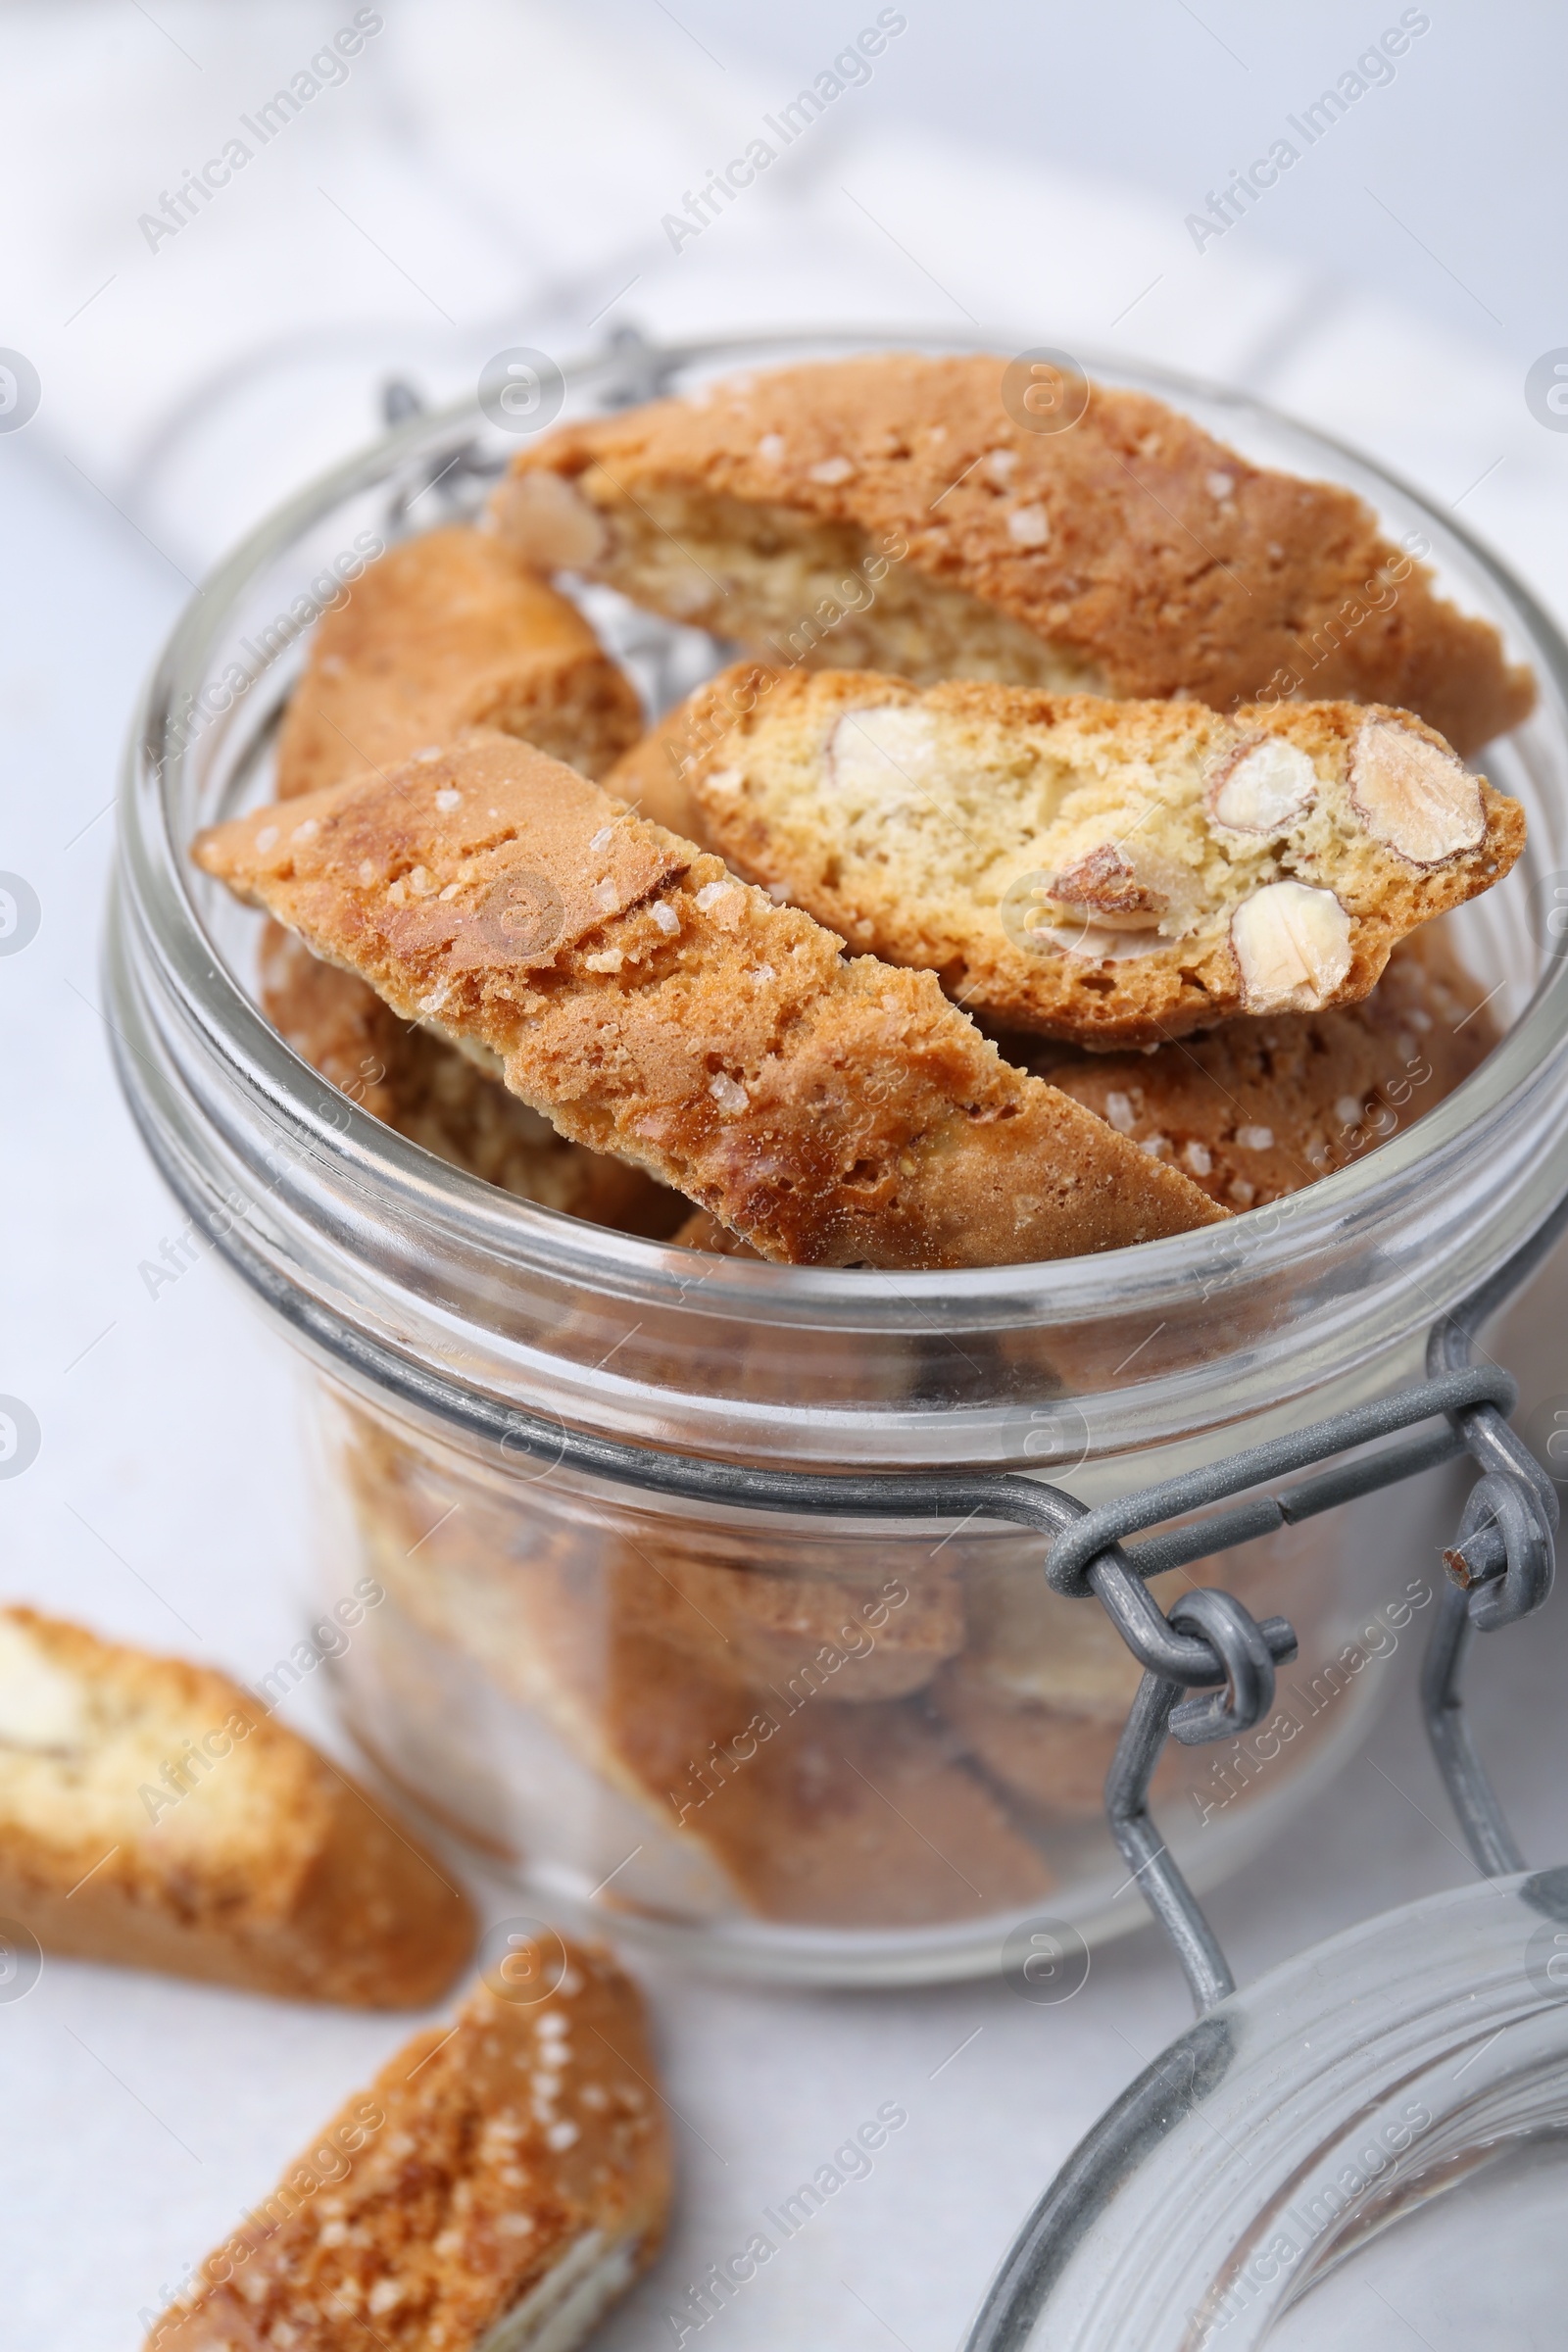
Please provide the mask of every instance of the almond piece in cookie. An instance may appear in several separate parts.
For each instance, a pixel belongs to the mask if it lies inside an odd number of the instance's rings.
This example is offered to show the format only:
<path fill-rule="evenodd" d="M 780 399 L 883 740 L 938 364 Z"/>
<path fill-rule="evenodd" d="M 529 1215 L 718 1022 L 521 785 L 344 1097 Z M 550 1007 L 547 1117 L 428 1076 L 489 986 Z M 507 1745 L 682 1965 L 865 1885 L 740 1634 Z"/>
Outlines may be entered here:
<path fill-rule="evenodd" d="M 595 1223 L 656 1239 L 671 1239 L 692 1213 L 685 1199 L 625 1161 L 571 1143 L 461 1051 L 423 1027 L 405 1024 L 356 974 L 318 959 L 294 934 L 270 923 L 261 945 L 261 1006 L 281 1036 L 298 1054 L 364 1109 L 450 1163 L 520 1198 Z"/>
<path fill-rule="evenodd" d="M 201 2269 L 196 2293 L 156 2322 L 145 2352 L 360 2352 L 376 2344 L 392 2352 L 571 2352 L 654 2258 L 664 2231 L 670 2196 L 670 2157 L 640 1994 L 605 1951 L 539 1931 L 514 1938 L 452 2024 L 416 2035 L 360 2095 L 352 2096 Z"/>
<path fill-rule="evenodd" d="M 570 1139 L 639 1162 L 778 1261 L 897 1267 L 999 1264 L 1119 1247 L 1211 1223 L 1220 1212 L 1188 1179 L 1155 1163 L 1063 1097 L 1011 1069 L 928 975 L 842 957 L 840 941 L 807 916 L 737 881 L 715 858 L 641 819 L 568 768 L 503 735 L 475 732 L 440 758 L 255 813 L 201 836 L 196 861 L 329 957 L 359 972 L 399 1014 L 499 1055 L 508 1086 Z"/>
<path fill-rule="evenodd" d="M 0 1612 L 0 1913 L 23 1924 L 47 1951 L 151 1969 L 281 1996 L 376 2008 L 421 2007 L 444 1991 L 470 1952 L 475 1928 L 467 1901 L 411 1837 L 319 1753 L 274 1720 L 258 1700 L 220 1673 L 103 1641 L 75 1626 L 13 1607 Z M 365 1615 L 364 1589 L 347 1606 Z"/>
<path fill-rule="evenodd" d="M 630 681 L 605 654 L 580 612 L 489 533 L 457 524 L 403 542 L 375 561 L 319 621 L 306 667 L 286 712 L 278 751 L 277 791 L 285 799 L 318 790 L 368 769 L 388 769 L 469 725 L 485 725 L 517 735 L 591 775 L 600 775 L 641 733 L 641 707 Z"/>
<path fill-rule="evenodd" d="M 1400 936 L 1489 888 L 1514 864 L 1526 832 L 1519 805 L 1465 770 L 1439 736 L 1410 714 L 1342 703 L 1245 708 L 1228 718 L 1196 703 L 1118 702 L 964 681 L 926 688 L 865 672 L 768 672 L 747 663 L 713 681 L 612 776 L 623 792 L 643 769 L 679 775 L 704 840 L 741 872 L 888 961 L 935 970 L 952 996 L 999 1025 L 1101 1044 L 1153 1044 L 1242 1014 L 1313 1011 L 1364 998 Z"/>
<path fill-rule="evenodd" d="M 493 501 L 497 527 L 531 564 L 586 573 L 677 621 L 704 626 L 772 662 L 882 669 L 927 683 L 954 676 L 1140 699 L 1185 694 L 1216 707 L 1308 694 L 1412 709 L 1467 755 L 1528 714 L 1535 696 L 1529 671 L 1507 665 L 1496 631 L 1441 599 L 1428 569 L 1381 536 L 1374 513 L 1348 490 L 1259 468 L 1148 394 L 1093 384 L 1068 430 L 1038 430 L 1003 357 L 901 354 L 823 362 L 706 385 L 692 395 L 559 427 L 523 448 Z"/>

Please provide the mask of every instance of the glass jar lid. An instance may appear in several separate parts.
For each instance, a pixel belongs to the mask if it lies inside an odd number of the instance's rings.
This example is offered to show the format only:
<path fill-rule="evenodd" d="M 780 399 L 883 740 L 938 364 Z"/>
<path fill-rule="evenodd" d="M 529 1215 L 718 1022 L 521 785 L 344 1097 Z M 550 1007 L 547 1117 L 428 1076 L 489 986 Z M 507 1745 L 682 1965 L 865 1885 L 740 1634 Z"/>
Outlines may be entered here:
<path fill-rule="evenodd" d="M 1568 1869 L 1486 1881 L 1381 1915 L 1298 1956 L 1214 2007 L 1142 2074 L 1080 2145 L 1029 2220 L 992 2288 L 966 2352 L 1232 2352 L 1382 2351 L 1406 2341 L 1439 2352 L 1560 2343 L 1568 2259 L 1559 2219 L 1568 2182 Z"/>

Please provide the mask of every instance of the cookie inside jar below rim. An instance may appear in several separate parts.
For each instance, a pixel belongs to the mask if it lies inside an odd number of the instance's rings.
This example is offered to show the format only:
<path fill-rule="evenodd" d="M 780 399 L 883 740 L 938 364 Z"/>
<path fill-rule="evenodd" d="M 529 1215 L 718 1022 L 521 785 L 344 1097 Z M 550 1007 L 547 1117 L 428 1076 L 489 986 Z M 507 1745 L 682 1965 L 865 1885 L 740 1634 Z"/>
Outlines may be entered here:
<path fill-rule="evenodd" d="M 874 1932 L 985 1926 L 1103 1877 L 1113 1859 L 1102 1817 L 1103 1782 L 1140 1672 L 1099 1607 L 1055 1596 L 1042 1579 L 1037 1537 L 828 1535 L 806 1525 L 733 1532 L 694 1519 L 674 1530 L 644 1511 L 506 1487 L 357 1409 L 332 1408 L 335 1470 L 351 1501 L 342 1532 L 386 1596 L 342 1674 L 350 1723 L 383 1769 L 466 1838 L 537 1884 L 616 1913 L 690 1926 L 750 1920 L 791 1929 Z M 1278 1734 L 1265 1763 L 1171 1747 L 1154 1789 L 1184 1842 L 1249 1806 L 1252 1780 L 1283 1786 L 1339 1723 L 1340 1671 L 1324 1698 L 1315 1679 L 1338 1647 L 1338 1537 L 1320 1523 L 1284 1532 L 1169 1579 L 1164 1604 L 1194 1582 L 1221 1580 L 1258 1613 L 1289 1612 L 1302 1635 L 1301 1691 L 1281 1688 Z"/>

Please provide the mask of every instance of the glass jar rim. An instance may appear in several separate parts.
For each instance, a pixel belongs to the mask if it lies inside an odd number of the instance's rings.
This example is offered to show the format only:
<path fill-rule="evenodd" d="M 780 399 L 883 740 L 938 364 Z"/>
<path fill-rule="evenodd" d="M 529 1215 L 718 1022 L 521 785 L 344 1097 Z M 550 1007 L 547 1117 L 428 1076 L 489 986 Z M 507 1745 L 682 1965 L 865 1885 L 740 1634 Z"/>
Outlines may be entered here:
<path fill-rule="evenodd" d="M 1201 1231 L 1101 1255 L 979 1269 L 900 1272 L 782 1267 L 731 1257 L 701 1260 L 702 1313 L 714 1322 L 840 1332 L 1046 1328 L 1094 1322 L 1113 1293 L 1120 1312 L 1158 1321 L 1220 1287 L 1245 1296 L 1284 1284 L 1309 1291 L 1315 1269 L 1347 1254 L 1388 1275 L 1414 1188 L 1443 1189 L 1479 1156 L 1495 1170 L 1504 1194 L 1456 1228 L 1452 1262 L 1429 1268 L 1420 1301 L 1379 1316 L 1341 1317 L 1318 1337 L 1344 1365 L 1444 1311 L 1511 1253 L 1555 1197 L 1545 1143 L 1568 1124 L 1568 959 L 1552 960 L 1502 1040 L 1459 1089 L 1376 1151 L 1273 1204 Z M 229 612 L 250 582 L 337 506 L 383 483 L 421 457 L 469 443 L 485 429 L 476 401 L 410 419 L 284 501 L 210 574 L 179 619 L 147 688 L 133 728 L 122 797 L 116 956 L 122 968 L 128 934 L 157 969 L 160 985 L 226 1080 L 392 1218 L 418 1218 L 432 1237 L 479 1246 L 500 1265 L 540 1267 L 624 1301 L 680 1313 L 695 1286 L 693 1253 L 527 1203 L 439 1160 L 347 1100 L 322 1103 L 321 1082 L 273 1030 L 209 934 L 175 817 L 195 738 L 180 739 Z M 1387 490 L 1421 517 L 1435 547 L 1461 550 L 1522 637 L 1560 734 L 1568 699 L 1568 646 L 1535 598 L 1481 542 L 1380 466 L 1246 395 L 1168 372 L 1086 357 L 1089 372 L 1190 407 L 1206 402 L 1262 422 Z M 826 349 L 988 350 L 1006 338 L 810 331 L 673 343 L 653 353 L 663 376 L 744 360 L 777 363 Z M 588 394 L 625 365 L 614 347 L 564 368 L 567 387 Z M 1214 1389 L 1211 1364 L 1173 1406 L 1173 1423 L 1201 1416 L 1199 1388 Z M 1260 1385 L 1280 1399 L 1299 1391 L 1276 1348 L 1277 1377 Z M 120 1057 L 133 1099 L 144 1089 L 127 1053 Z M 1522 1143 L 1530 1120 L 1540 1127 L 1535 1149 Z"/>

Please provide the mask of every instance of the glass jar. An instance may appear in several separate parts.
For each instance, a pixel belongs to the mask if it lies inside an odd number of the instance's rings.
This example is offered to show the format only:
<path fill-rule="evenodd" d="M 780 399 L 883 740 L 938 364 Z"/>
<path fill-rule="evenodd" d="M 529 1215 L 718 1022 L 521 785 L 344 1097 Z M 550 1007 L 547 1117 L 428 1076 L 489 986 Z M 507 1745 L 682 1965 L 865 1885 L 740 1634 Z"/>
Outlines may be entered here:
<path fill-rule="evenodd" d="M 471 407 L 409 422 L 272 515 L 207 583 L 177 627 L 138 715 L 125 784 L 108 959 L 121 1076 L 149 1148 L 183 1203 L 296 1344 L 310 1372 L 327 1606 L 368 1576 L 380 1594 L 333 1668 L 347 1726 L 405 1797 L 501 1863 L 551 1916 L 654 1941 L 718 1967 L 811 1982 L 906 1982 L 987 1970 L 1019 1921 L 1047 1912 L 1091 1938 L 1137 1924 L 1141 1910 L 1100 1821 L 1100 1785 L 1137 1672 L 1099 1611 L 1045 1590 L 1037 1539 L 978 1517 L 962 1527 L 747 1509 L 628 1474 L 618 1446 L 767 1470 L 1026 1469 L 1093 1503 L 1387 1392 L 1419 1374 L 1429 1325 L 1519 1247 L 1554 1198 L 1568 1113 L 1567 983 L 1544 913 L 1568 855 L 1568 651 L 1526 592 L 1449 520 L 1365 462 L 1238 396 L 1092 361 L 1096 373 L 1165 397 L 1260 463 L 1344 480 L 1536 669 L 1540 709 L 1486 763 L 1527 805 L 1531 848 L 1509 880 L 1454 920 L 1459 948 L 1507 1026 L 1499 1048 L 1446 1100 L 1338 1175 L 1219 1227 L 1094 1258 L 952 1273 L 823 1272 L 702 1254 L 580 1221 L 479 1183 L 375 1120 L 301 1061 L 260 1014 L 254 989 L 258 922 L 188 863 L 194 830 L 269 796 L 270 745 L 310 620 L 367 550 L 476 507 L 507 447 Z M 1271 1753 L 1188 1751 L 1161 1784 L 1173 1849 L 1200 1889 L 1236 1866 L 1353 1745 L 1390 1642 L 1434 1589 L 1437 1495 L 1428 1481 L 1186 1571 L 1296 1620 L 1302 1653 Z M 831 336 L 610 352 L 565 370 L 569 414 L 868 342 Z M 591 616 L 660 707 L 722 661 L 722 648 L 586 590 Z"/>

